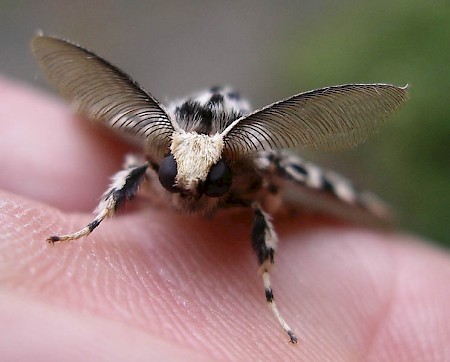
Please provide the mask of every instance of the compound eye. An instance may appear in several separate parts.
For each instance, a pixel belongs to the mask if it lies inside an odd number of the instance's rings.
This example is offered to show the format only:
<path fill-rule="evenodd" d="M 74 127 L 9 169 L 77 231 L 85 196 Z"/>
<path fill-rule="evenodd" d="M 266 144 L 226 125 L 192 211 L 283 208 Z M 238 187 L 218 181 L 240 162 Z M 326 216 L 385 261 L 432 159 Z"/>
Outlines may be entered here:
<path fill-rule="evenodd" d="M 177 165 L 174 156 L 170 154 L 164 158 L 160 164 L 158 172 L 160 182 L 163 187 L 167 190 L 173 193 L 180 191 L 175 185 L 175 181 L 177 173 Z"/>
<path fill-rule="evenodd" d="M 212 166 L 205 182 L 205 188 L 204 192 L 206 196 L 211 197 L 218 197 L 222 196 L 227 193 L 230 188 L 232 182 L 232 178 L 231 171 L 228 167 L 223 160 L 219 160 L 217 163 Z"/>

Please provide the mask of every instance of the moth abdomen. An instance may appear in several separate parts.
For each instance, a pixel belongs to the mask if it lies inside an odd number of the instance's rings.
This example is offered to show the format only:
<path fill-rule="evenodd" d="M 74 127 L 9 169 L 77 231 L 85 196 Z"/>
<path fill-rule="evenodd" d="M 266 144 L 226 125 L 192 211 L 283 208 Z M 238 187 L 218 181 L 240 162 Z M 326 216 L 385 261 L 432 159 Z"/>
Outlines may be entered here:
<path fill-rule="evenodd" d="M 260 169 L 269 179 L 275 177 L 280 179 L 273 181 L 277 184 L 284 180 L 301 187 L 298 191 L 312 190 L 310 191 L 316 194 L 316 198 L 311 195 L 311 199 L 317 198 L 317 204 L 321 210 L 327 213 L 333 214 L 332 210 L 334 206 L 332 202 L 327 202 L 327 197 L 356 208 L 361 208 L 380 219 L 383 219 L 388 221 L 392 219 L 392 214 L 388 206 L 382 201 L 374 195 L 355 186 L 351 181 L 334 171 L 326 170 L 311 162 L 306 161 L 297 155 L 288 152 L 276 151 L 262 152 L 257 159 L 256 164 Z M 311 202 L 306 200 L 305 204 L 309 204 Z M 285 190 L 288 186 L 289 185 L 285 185 Z"/>

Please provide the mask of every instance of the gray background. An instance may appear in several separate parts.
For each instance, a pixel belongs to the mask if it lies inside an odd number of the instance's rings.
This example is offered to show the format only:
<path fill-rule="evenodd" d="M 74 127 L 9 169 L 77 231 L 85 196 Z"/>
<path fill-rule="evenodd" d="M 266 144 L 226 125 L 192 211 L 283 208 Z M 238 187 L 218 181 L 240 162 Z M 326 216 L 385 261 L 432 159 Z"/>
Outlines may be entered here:
<path fill-rule="evenodd" d="M 284 41 L 295 31 L 300 45 L 308 33 L 299 29 L 308 29 L 308 24 L 333 11 L 333 1 L 308 1 L 273 2 L 255 1 L 238 2 L 224 1 L 49 1 L 1 2 L 0 29 L 0 42 L 2 46 L 0 71 L 13 77 L 33 82 L 40 73 L 27 48 L 30 39 L 39 29 L 45 33 L 69 39 L 93 51 L 122 68 L 158 98 L 169 99 L 183 96 L 191 92 L 217 84 L 231 85 L 254 101 L 255 106 L 260 106 L 288 95 L 277 76 L 280 58 L 289 56 L 292 50 L 283 48 Z M 298 87 L 291 86 L 294 92 L 299 92 Z"/>

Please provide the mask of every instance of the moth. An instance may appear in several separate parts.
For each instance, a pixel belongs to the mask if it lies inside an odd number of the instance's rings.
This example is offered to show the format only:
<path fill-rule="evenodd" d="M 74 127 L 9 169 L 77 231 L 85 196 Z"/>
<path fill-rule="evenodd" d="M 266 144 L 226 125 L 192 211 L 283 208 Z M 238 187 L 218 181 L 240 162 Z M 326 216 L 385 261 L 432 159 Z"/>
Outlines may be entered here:
<path fill-rule="evenodd" d="M 48 237 L 47 242 L 52 243 L 74 240 L 87 236 L 105 219 L 113 216 L 124 203 L 134 197 L 143 181 L 160 195 L 176 210 L 181 213 L 211 215 L 218 209 L 240 207 L 253 209 L 254 215 L 251 234 L 251 245 L 256 255 L 262 277 L 266 300 L 278 322 L 287 334 L 291 343 L 297 343 L 297 337 L 281 315 L 275 303 L 270 277 L 270 272 L 274 259 L 277 237 L 270 216 L 281 206 L 285 187 L 290 184 L 304 191 L 312 190 L 313 195 L 325 194 L 330 198 L 382 219 L 387 213 L 383 204 L 366 192 L 360 192 L 345 178 L 333 172 L 324 170 L 287 151 L 308 148 L 333 151 L 349 148 L 362 142 L 379 128 L 407 100 L 407 86 L 399 87 L 387 84 L 349 84 L 318 89 L 298 94 L 255 111 L 251 111 L 248 103 L 238 93 L 227 87 L 214 87 L 205 92 L 165 106 L 118 68 L 82 47 L 61 39 L 40 35 L 33 38 L 31 45 L 32 52 L 51 83 L 74 105 L 79 113 L 141 143 L 143 147 L 144 158 L 129 157 L 124 168 L 114 175 L 111 184 L 100 199 L 93 221 L 79 231 L 65 235 Z"/>

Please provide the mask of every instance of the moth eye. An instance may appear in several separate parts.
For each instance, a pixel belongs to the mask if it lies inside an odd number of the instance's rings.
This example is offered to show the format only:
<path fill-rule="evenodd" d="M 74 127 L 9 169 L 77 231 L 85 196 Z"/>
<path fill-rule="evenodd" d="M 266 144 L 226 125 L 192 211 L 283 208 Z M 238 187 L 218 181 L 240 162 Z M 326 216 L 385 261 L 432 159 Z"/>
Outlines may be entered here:
<path fill-rule="evenodd" d="M 219 197 L 223 195 L 228 191 L 230 187 L 232 182 L 232 178 L 231 171 L 228 167 L 223 160 L 219 160 L 217 163 L 212 166 L 205 182 L 205 191 L 206 196 L 211 197 Z"/>
<path fill-rule="evenodd" d="M 174 156 L 170 154 L 164 158 L 160 164 L 158 173 L 160 182 L 163 187 L 167 190 L 173 193 L 180 191 L 175 185 L 175 181 L 177 173 L 177 165 Z"/>

